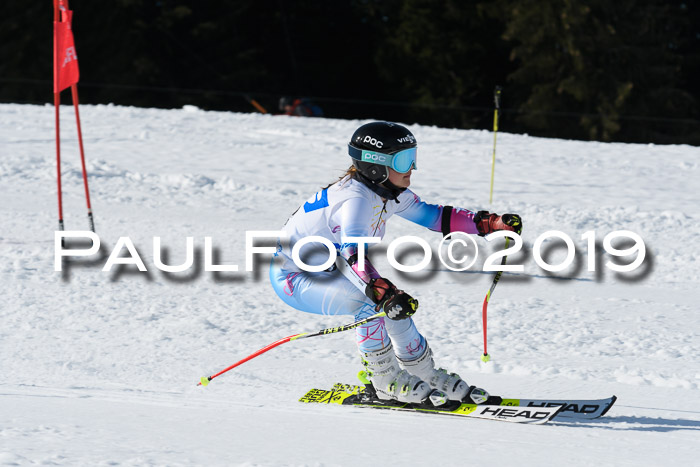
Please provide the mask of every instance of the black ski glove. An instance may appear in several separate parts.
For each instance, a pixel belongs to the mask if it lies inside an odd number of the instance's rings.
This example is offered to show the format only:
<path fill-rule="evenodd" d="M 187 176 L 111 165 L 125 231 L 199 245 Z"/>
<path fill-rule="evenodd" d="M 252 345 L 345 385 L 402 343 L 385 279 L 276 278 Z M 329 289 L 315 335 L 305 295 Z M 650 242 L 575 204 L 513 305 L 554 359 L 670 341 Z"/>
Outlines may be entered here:
<path fill-rule="evenodd" d="M 387 317 L 393 320 L 400 320 L 405 319 L 413 315 L 418 310 L 418 301 L 403 291 L 398 289 L 388 279 L 380 278 L 375 278 L 369 282 L 366 292 L 368 297 L 373 300 L 376 304 L 375 310 L 379 312 L 381 311 L 385 312 Z"/>
<path fill-rule="evenodd" d="M 512 231 L 520 235 L 522 231 L 522 220 L 520 216 L 516 214 L 506 214 L 499 216 L 496 214 L 485 211 L 479 211 L 473 218 L 480 236 L 484 236 L 496 231 L 505 230 Z"/>

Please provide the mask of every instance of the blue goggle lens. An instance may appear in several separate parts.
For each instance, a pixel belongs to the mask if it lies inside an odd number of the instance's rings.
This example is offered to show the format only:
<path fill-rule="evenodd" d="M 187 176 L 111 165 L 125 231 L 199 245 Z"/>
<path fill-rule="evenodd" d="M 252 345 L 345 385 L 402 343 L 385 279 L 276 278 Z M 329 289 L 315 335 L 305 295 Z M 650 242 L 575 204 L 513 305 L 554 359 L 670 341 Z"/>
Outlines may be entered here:
<path fill-rule="evenodd" d="M 352 158 L 362 161 L 387 166 L 400 173 L 406 173 L 413 169 L 417 169 L 417 148 L 409 148 L 398 152 L 394 154 L 385 154 L 380 152 L 365 150 L 360 150 L 349 146 L 349 153 Z"/>
<path fill-rule="evenodd" d="M 393 155 L 393 158 L 391 167 L 396 171 L 400 173 L 406 173 L 412 169 L 417 169 L 417 148 L 410 148 L 405 150 L 400 151 Z"/>

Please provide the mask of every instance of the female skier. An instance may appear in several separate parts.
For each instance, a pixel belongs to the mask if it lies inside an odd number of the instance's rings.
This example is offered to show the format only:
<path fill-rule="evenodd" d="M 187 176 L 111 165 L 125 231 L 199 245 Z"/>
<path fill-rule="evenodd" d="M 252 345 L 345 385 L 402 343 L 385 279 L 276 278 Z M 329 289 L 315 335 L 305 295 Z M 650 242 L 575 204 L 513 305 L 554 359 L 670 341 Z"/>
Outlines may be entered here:
<path fill-rule="evenodd" d="M 360 320 L 384 310 L 390 319 L 375 319 L 356 329 L 356 339 L 366 373 L 379 398 L 410 403 L 425 403 L 429 400 L 466 400 L 468 395 L 477 404 L 489 397 L 484 390 L 472 388 L 456 374 L 435 368 L 432 352 L 426 340 L 418 331 L 411 317 L 418 309 L 418 301 L 402 290 L 381 274 L 365 259 L 363 272 L 358 266 L 358 243 L 341 243 L 341 237 L 384 237 L 386 221 L 395 214 L 444 235 L 455 231 L 483 236 L 498 230 L 521 231 L 522 225 L 519 215 L 507 214 L 500 216 L 483 211 L 477 213 L 456 207 L 427 204 L 408 189 L 412 173 L 416 166 L 417 143 L 413 134 L 405 127 L 395 123 L 373 122 L 361 126 L 353 133 L 348 149 L 353 164 L 339 180 L 318 192 L 293 214 L 284 227 L 289 243 L 285 245 L 279 244 L 276 256 L 282 260 L 271 263 L 270 277 L 274 290 L 285 303 L 301 311 L 327 315 L 348 314 Z M 367 285 L 365 295 L 334 267 L 322 272 L 301 271 L 292 260 L 292 248 L 297 241 L 308 236 L 322 236 L 334 243 L 340 254 Z M 321 264 L 328 258 L 326 249 L 321 260 L 314 261 L 313 255 L 303 260 L 307 264 Z"/>

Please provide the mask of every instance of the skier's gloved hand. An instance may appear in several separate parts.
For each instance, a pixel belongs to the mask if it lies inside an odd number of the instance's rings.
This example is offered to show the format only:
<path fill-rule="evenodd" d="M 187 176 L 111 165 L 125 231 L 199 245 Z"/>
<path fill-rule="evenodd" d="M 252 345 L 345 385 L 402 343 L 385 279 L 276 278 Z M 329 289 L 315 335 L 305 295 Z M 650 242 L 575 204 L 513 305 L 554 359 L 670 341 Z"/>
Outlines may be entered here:
<path fill-rule="evenodd" d="M 512 231 L 520 235 L 522 231 L 522 220 L 520 216 L 516 214 L 506 214 L 499 216 L 496 214 L 485 211 L 478 211 L 474 218 L 475 223 L 480 236 L 484 236 L 496 231 L 505 230 Z"/>
<path fill-rule="evenodd" d="M 394 320 L 400 320 L 405 319 L 413 315 L 418 310 L 418 301 L 403 291 L 398 289 L 388 279 L 382 278 L 375 278 L 370 281 L 367 287 L 367 294 L 376 304 L 375 310 L 385 312 L 387 317 Z"/>

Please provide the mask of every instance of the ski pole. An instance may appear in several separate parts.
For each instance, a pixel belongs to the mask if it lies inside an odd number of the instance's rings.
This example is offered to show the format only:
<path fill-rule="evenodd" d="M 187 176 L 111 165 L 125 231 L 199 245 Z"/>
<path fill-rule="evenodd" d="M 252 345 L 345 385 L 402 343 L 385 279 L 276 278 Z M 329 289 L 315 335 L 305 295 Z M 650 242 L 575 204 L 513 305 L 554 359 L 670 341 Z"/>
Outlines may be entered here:
<path fill-rule="evenodd" d="M 497 272 L 489 290 L 487 293 L 483 303 L 482 312 L 483 332 L 484 350 L 481 359 L 483 362 L 487 362 L 490 360 L 490 356 L 487 351 L 487 309 L 488 303 L 493 292 L 503 273 L 503 270 Z M 508 249 L 509 242 L 510 238 L 506 237 L 505 245 L 504 249 Z M 501 265 L 505 265 L 507 256 L 503 256 L 501 263 Z"/>
<path fill-rule="evenodd" d="M 72 96 L 75 112 L 79 145 L 82 170 L 87 207 L 87 213 L 90 230 L 95 233 L 95 228 L 93 215 L 91 206 L 88 183 L 88 176 L 86 168 L 85 157 L 79 111 L 79 101 L 77 84 L 72 84 L 71 88 Z"/>
<path fill-rule="evenodd" d="M 496 85 L 494 92 L 494 99 L 495 103 L 494 116 L 493 129 L 494 133 L 493 148 L 492 164 L 491 179 L 490 192 L 489 203 L 492 203 L 493 192 L 494 178 L 495 167 L 496 147 L 496 142 L 498 126 L 498 120 L 500 108 L 500 100 L 502 87 Z"/>
<path fill-rule="evenodd" d="M 211 376 L 203 376 L 197 385 L 207 386 L 211 380 L 250 360 L 278 346 L 291 341 L 318 336 L 336 333 L 351 330 L 378 318 L 385 316 L 385 312 L 380 312 L 367 318 L 348 324 L 337 327 L 329 328 L 312 333 L 301 333 L 292 335 L 281 339 L 275 342 L 270 344 L 219 372 Z"/>
<path fill-rule="evenodd" d="M 62 202 L 61 165 L 60 142 L 60 91 L 58 90 L 59 84 L 59 44 L 57 36 L 57 26 L 60 20 L 60 15 L 58 2 L 54 0 L 54 33 L 53 64 L 54 97 L 55 115 L 55 129 L 56 151 L 57 173 L 57 190 L 58 212 L 58 231 L 64 231 L 63 209 Z M 61 246 L 65 247 L 65 239 L 61 238 Z"/>

